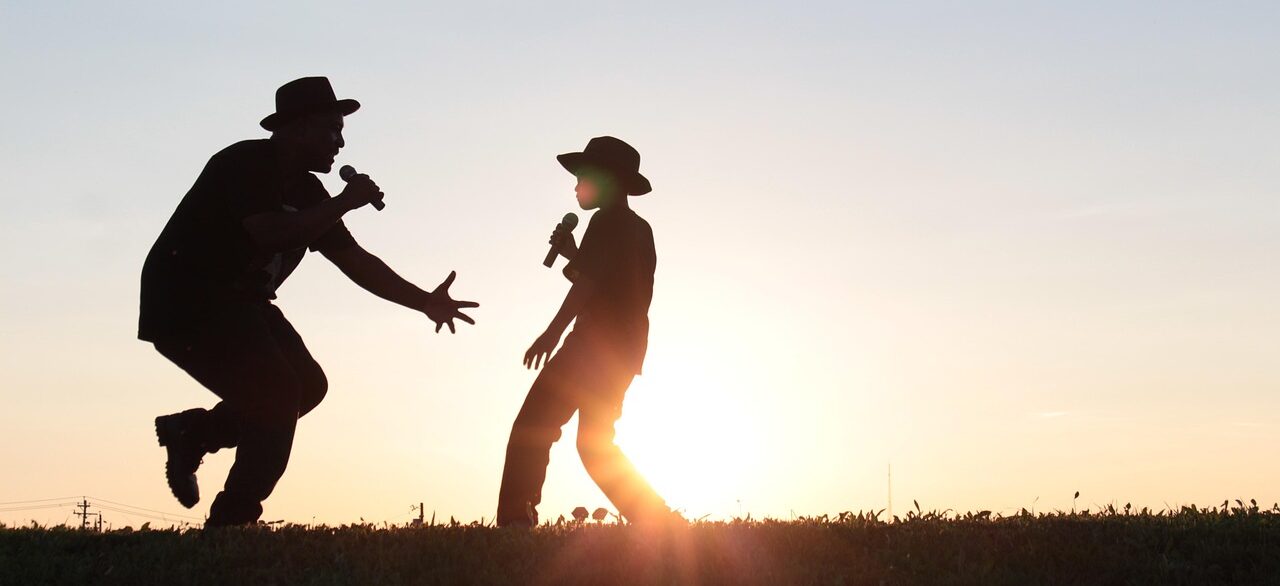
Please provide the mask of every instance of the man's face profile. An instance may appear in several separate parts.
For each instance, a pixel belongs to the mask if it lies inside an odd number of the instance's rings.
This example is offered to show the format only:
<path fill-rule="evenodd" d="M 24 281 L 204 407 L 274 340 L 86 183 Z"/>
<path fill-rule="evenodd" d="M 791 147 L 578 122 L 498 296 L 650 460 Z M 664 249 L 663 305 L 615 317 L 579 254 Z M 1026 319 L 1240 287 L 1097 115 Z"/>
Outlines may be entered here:
<path fill-rule="evenodd" d="M 336 155 L 345 144 L 342 134 L 344 124 L 342 115 L 336 112 L 328 112 L 306 116 L 298 120 L 290 130 L 291 140 L 299 160 L 307 171 L 326 173 L 331 171 Z"/>

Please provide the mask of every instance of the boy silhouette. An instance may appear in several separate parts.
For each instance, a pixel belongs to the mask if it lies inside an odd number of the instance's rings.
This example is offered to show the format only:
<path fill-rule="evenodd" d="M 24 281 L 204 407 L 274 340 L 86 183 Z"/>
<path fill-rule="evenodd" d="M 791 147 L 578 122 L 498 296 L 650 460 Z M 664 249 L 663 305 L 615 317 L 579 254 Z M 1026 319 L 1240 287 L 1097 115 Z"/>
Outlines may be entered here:
<path fill-rule="evenodd" d="M 584 151 L 558 155 L 561 165 L 577 177 L 576 198 L 582 210 L 596 209 L 578 247 L 566 227 L 558 225 L 550 240 L 569 261 L 562 274 L 573 284 L 555 317 L 524 355 L 525 367 L 541 368 L 514 423 L 508 445 L 496 520 L 500 526 L 537 526 L 538 511 L 551 445 L 560 438 L 562 426 L 577 412 L 580 419 L 576 447 L 587 472 L 624 517 L 633 522 L 660 522 L 677 517 L 636 470 L 614 441 L 614 423 L 620 418 L 624 395 L 635 375 L 640 374 L 647 347 L 648 319 L 656 260 L 652 231 L 648 223 L 630 208 L 627 198 L 651 192 L 650 182 L 639 172 L 640 154 L 618 138 L 606 136 L 591 139 Z M 551 357 L 564 331 L 576 317 L 575 325 L 560 350 Z"/>

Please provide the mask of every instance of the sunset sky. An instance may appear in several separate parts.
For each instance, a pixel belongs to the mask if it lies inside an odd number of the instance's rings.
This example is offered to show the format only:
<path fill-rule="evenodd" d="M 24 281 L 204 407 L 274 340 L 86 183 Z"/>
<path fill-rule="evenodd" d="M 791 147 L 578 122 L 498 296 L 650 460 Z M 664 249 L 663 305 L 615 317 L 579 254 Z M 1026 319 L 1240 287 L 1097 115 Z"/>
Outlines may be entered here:
<path fill-rule="evenodd" d="M 211 154 L 234 142 L 259 136 L 279 84 L 319 74 L 364 107 L 346 120 L 346 147 L 337 159 L 370 174 L 387 194 L 386 211 L 356 210 L 345 221 L 361 244 L 423 288 L 458 270 L 454 296 L 477 301 L 476 326 L 437 336 L 427 318 L 364 293 L 319 255 L 308 255 L 277 300 L 330 378 L 327 400 L 300 422 L 291 464 L 262 517 L 299 522 L 408 521 L 418 501 L 442 518 L 492 519 L 509 427 L 534 376 L 520 358 L 554 314 L 569 284 L 540 263 L 554 223 L 575 205 L 572 179 L 553 158 L 605 133 L 634 144 L 655 190 L 631 203 L 654 227 L 658 261 L 647 366 L 628 394 L 618 440 L 671 505 L 693 517 L 809 515 L 886 507 L 888 466 L 892 465 L 894 508 L 1014 511 L 1065 509 L 1126 502 L 1156 508 L 1240 498 L 1280 502 L 1280 135 L 1280 4 L 1272 2 L 644 2 L 155 3 L 0 1 L 0 165 L 4 211 L 0 216 L 0 523 L 74 523 L 70 506 L 5 512 L 11 502 L 85 495 L 200 519 L 220 487 L 233 454 L 209 455 L 200 471 L 204 501 L 186 511 L 168 493 L 153 417 L 214 402 L 214 397 L 136 337 L 139 274 L 146 251 Z M 577 461 L 572 424 L 552 453 L 542 517 L 608 505 Z M 151 519 L 104 511 L 117 528 Z M 321 177 L 334 194 L 342 181 Z"/>

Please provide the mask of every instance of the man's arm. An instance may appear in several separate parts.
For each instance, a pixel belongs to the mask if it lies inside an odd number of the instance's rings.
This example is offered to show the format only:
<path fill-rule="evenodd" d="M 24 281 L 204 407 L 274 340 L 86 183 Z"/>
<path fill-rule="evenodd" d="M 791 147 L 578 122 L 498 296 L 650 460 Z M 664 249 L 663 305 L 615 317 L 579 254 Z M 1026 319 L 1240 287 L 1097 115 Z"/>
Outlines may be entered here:
<path fill-rule="evenodd" d="M 411 309 L 419 310 L 424 307 L 430 294 L 401 277 L 380 259 L 357 244 L 333 251 L 321 250 L 322 254 L 343 272 L 348 278 L 361 287 L 379 297 Z"/>
<path fill-rule="evenodd" d="M 567 294 L 559 310 L 543 334 L 538 337 L 526 353 L 524 360 L 526 367 L 536 369 L 549 358 L 557 346 L 564 331 L 580 312 L 596 291 L 596 284 L 584 275 L 579 275 L 574 281 L 573 285 Z"/>
<path fill-rule="evenodd" d="M 436 290 L 429 292 L 425 291 L 398 275 L 383 261 L 357 244 L 334 250 L 321 250 L 322 254 L 356 284 L 377 296 L 408 308 L 423 312 L 436 323 L 436 331 L 446 324 L 452 332 L 456 331 L 452 319 L 458 319 L 473 325 L 475 320 L 457 311 L 462 308 L 478 307 L 477 303 L 466 301 L 457 301 L 449 297 L 448 289 L 457 273 L 451 273 Z"/>
<path fill-rule="evenodd" d="M 242 224 L 260 250 L 273 253 L 300 248 L 311 244 L 350 211 L 382 198 L 382 194 L 375 183 L 365 175 L 357 175 L 351 179 L 340 194 L 300 211 L 293 212 L 277 211 L 258 213 L 244 218 Z"/>

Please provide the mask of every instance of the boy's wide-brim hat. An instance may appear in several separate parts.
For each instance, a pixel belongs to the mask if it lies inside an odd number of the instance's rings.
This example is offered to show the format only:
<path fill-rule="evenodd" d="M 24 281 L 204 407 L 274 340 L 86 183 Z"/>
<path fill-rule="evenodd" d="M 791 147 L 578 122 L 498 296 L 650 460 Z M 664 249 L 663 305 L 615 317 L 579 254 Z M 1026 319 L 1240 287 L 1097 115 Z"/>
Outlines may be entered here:
<path fill-rule="evenodd" d="M 334 111 L 346 116 L 358 110 L 360 106 L 359 102 L 353 99 L 338 100 L 327 77 L 305 77 L 286 83 L 277 90 L 275 96 L 276 111 L 263 119 L 259 124 L 268 131 L 276 131 L 299 117 L 314 113 Z"/>
<path fill-rule="evenodd" d="M 613 175 L 620 183 L 628 195 L 644 195 L 652 190 L 650 182 L 639 171 L 640 155 L 635 149 L 622 140 L 609 136 L 591 138 L 583 151 L 558 155 L 557 159 L 565 169 L 576 175 L 584 168 L 603 170 Z"/>

